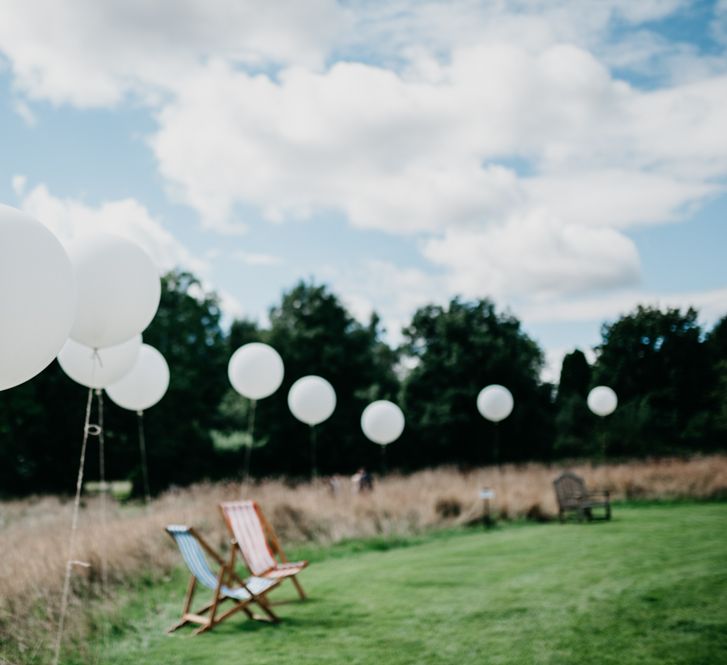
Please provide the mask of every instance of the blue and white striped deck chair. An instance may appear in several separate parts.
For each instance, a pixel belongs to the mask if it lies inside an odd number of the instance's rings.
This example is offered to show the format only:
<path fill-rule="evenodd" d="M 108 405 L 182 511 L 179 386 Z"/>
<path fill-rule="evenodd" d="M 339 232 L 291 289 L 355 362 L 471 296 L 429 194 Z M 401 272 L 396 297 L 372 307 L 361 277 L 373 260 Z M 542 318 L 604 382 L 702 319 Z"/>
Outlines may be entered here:
<path fill-rule="evenodd" d="M 275 622 L 280 621 L 269 607 L 265 594 L 276 587 L 280 581 L 269 580 L 253 576 L 244 581 L 234 572 L 234 549 L 232 553 L 232 561 L 227 563 L 216 553 L 194 528 L 182 525 L 168 525 L 165 530 L 174 539 L 191 574 L 180 622 L 170 628 L 170 633 L 187 624 L 192 623 L 201 626 L 195 630 L 195 634 L 206 632 L 236 612 L 242 610 L 249 618 Z M 212 601 L 195 612 L 190 611 L 197 583 L 215 592 Z M 268 617 L 260 617 L 253 614 L 248 606 L 255 602 Z M 219 565 L 219 571 L 216 576 L 210 568 L 205 553 Z M 232 601 L 235 606 L 218 614 L 219 607 L 226 601 Z"/>

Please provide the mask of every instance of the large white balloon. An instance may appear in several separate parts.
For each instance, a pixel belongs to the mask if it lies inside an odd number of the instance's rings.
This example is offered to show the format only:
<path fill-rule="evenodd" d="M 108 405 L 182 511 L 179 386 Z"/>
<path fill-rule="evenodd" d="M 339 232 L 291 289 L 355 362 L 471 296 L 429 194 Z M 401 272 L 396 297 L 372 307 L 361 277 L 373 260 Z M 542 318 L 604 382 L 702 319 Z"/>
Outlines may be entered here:
<path fill-rule="evenodd" d="M 47 228 L 21 211 L 0 204 L 0 390 L 11 388 L 32 378 L 52 362 L 68 337 L 76 312 L 76 287 L 71 263 L 61 244 Z"/>
<path fill-rule="evenodd" d="M 372 442 L 382 445 L 386 445 L 398 439 L 403 431 L 405 424 L 405 419 L 402 410 L 395 404 L 386 400 L 379 400 L 368 405 L 364 410 L 361 417 L 361 426 L 364 433 Z"/>
<path fill-rule="evenodd" d="M 311 426 L 317 425 L 330 417 L 336 406 L 336 394 L 330 383 L 321 377 L 313 375 L 309 375 L 297 380 L 291 387 L 288 396 L 288 404 L 291 411 L 297 419 Z"/>
<path fill-rule="evenodd" d="M 228 364 L 228 377 L 235 390 L 246 398 L 254 400 L 265 398 L 274 393 L 282 383 L 284 372 L 283 361 L 275 349 L 263 343 L 249 343 L 238 348 L 232 356 Z"/>
<path fill-rule="evenodd" d="M 124 343 L 111 347 L 95 350 L 69 338 L 58 356 L 58 362 L 65 373 L 76 382 L 89 388 L 104 388 L 117 381 L 130 371 L 137 359 L 142 343 L 141 335 L 136 335 Z"/>
<path fill-rule="evenodd" d="M 610 387 L 604 386 L 598 386 L 591 390 L 587 398 L 587 403 L 590 410 L 595 414 L 602 417 L 609 415 L 615 411 L 618 401 L 616 394 Z"/>
<path fill-rule="evenodd" d="M 512 411 L 514 404 L 513 396 L 509 390 L 501 385 L 493 384 L 482 389 L 477 398 L 477 407 L 482 416 L 493 422 L 498 422 L 503 420 L 509 416 Z"/>
<path fill-rule="evenodd" d="M 76 318 L 70 333 L 71 338 L 92 348 L 103 348 L 116 345 L 143 331 L 153 319 L 160 301 L 161 285 L 158 271 L 151 258 L 135 243 L 119 237 L 103 233 L 78 239 L 69 248 L 69 253 L 74 270 L 78 287 L 78 308 Z"/>
<path fill-rule="evenodd" d="M 134 411 L 143 411 L 153 406 L 160 401 L 168 389 L 170 377 L 169 367 L 163 356 L 158 350 L 144 343 L 140 349 L 135 364 L 125 376 L 115 383 L 107 387 L 106 391 L 111 400 L 123 408 Z"/>

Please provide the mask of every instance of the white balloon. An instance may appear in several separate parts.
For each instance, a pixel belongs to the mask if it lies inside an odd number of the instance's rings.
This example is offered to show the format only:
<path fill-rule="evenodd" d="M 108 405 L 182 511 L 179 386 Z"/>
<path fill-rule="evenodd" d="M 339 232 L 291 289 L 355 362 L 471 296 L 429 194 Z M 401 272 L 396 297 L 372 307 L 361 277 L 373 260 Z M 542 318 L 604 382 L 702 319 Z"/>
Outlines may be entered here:
<path fill-rule="evenodd" d="M 609 415 L 614 412 L 618 404 L 617 394 L 609 387 L 605 386 L 598 386 L 591 390 L 587 398 L 587 403 L 590 410 L 595 414 L 602 417 Z"/>
<path fill-rule="evenodd" d="M 76 309 L 76 289 L 72 266 L 62 245 L 46 227 L 21 211 L 0 204 L 0 390 L 11 388 L 28 380 L 43 370 L 54 359 L 66 340 L 74 320 Z"/>
<path fill-rule="evenodd" d="M 291 411 L 297 419 L 312 426 L 319 424 L 330 417 L 336 407 L 336 394 L 330 383 L 321 377 L 312 375 L 299 378 L 291 387 L 288 396 L 288 404 Z"/>
<path fill-rule="evenodd" d="M 111 400 L 123 408 L 134 411 L 143 411 L 153 406 L 160 401 L 168 389 L 170 377 L 169 367 L 163 355 L 156 349 L 144 343 L 140 348 L 136 362 L 127 374 L 117 382 L 107 387 L 106 391 Z"/>
<path fill-rule="evenodd" d="M 403 431 L 405 424 L 405 419 L 402 410 L 395 404 L 386 400 L 380 400 L 371 403 L 364 410 L 361 417 L 361 426 L 364 433 L 371 441 L 380 445 L 386 445 L 398 439 Z"/>
<path fill-rule="evenodd" d="M 274 393 L 282 383 L 284 372 L 283 361 L 275 349 L 268 345 L 261 343 L 249 343 L 238 348 L 232 356 L 228 364 L 228 377 L 235 390 L 243 396 L 255 400 L 264 398 Z"/>
<path fill-rule="evenodd" d="M 136 335 L 122 344 L 97 350 L 81 344 L 69 338 L 58 356 L 58 362 L 65 373 L 76 382 L 90 388 L 104 388 L 117 381 L 130 371 L 137 359 L 142 343 L 141 335 Z"/>
<path fill-rule="evenodd" d="M 69 246 L 69 253 L 74 270 L 78 287 L 78 308 L 76 318 L 70 333 L 72 339 L 93 348 L 103 348 L 116 345 L 143 331 L 153 319 L 160 301 L 161 285 L 158 271 L 151 258 L 135 243 L 119 237 L 102 233 L 80 239 Z"/>
<path fill-rule="evenodd" d="M 509 416 L 512 411 L 514 404 L 513 396 L 509 390 L 503 386 L 498 384 L 493 384 L 481 390 L 477 398 L 477 407 L 482 416 L 493 422 L 498 422 L 503 420 Z"/>

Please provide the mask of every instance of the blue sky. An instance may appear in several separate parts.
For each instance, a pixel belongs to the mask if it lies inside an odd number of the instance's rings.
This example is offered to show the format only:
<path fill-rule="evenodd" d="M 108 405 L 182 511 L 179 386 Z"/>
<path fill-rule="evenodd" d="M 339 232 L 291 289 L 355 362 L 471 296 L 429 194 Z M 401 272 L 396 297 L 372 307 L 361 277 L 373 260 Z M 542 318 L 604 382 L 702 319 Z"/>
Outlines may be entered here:
<path fill-rule="evenodd" d="M 727 271 L 724 266 L 727 158 L 727 2 L 522 0 L 507 2 L 334 2 L 330 0 L 259 2 L 72 2 L 0 0 L 0 201 L 28 210 L 65 241 L 100 228 L 141 242 L 163 269 L 183 264 L 221 294 L 227 315 L 264 319 L 268 307 L 300 277 L 328 282 L 362 321 L 375 309 L 382 315 L 393 343 L 416 307 L 460 294 L 469 298 L 489 296 L 521 318 L 526 329 L 548 350 L 552 373 L 564 351 L 598 343 L 600 325 L 640 303 L 698 307 L 707 326 L 727 312 Z"/>

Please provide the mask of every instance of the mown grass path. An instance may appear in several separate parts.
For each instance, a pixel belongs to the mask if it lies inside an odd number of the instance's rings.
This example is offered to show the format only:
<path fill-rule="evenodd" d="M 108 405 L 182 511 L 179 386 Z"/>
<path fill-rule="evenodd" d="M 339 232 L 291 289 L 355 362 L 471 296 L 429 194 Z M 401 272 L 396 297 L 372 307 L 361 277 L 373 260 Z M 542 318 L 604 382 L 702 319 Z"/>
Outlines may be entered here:
<path fill-rule="evenodd" d="M 129 602 L 115 621 L 116 633 L 105 646 L 102 662 L 112 664 L 215 665 L 219 663 L 347 665 L 573 663 L 727 663 L 727 504 L 685 504 L 667 506 L 617 507 L 612 523 L 505 527 L 489 532 L 473 530 L 424 538 L 422 543 L 388 550 L 351 553 L 315 562 L 300 578 L 312 599 L 277 607 L 284 623 L 272 626 L 234 617 L 208 634 L 193 638 L 183 630 L 170 637 L 163 631 L 177 616 L 185 590 L 182 574 Z M 273 599 L 294 598 L 293 586 L 286 582 Z"/>

